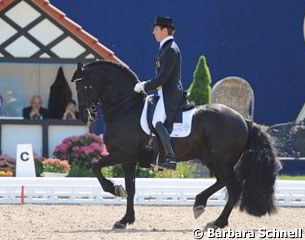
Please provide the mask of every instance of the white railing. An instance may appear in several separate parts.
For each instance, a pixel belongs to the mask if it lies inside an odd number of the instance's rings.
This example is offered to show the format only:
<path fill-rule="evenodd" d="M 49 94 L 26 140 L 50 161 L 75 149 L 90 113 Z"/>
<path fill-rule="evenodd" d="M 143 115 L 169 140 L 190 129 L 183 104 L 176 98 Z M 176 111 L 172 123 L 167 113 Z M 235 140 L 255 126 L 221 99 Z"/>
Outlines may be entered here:
<path fill-rule="evenodd" d="M 103 192 L 96 178 L 22 178 L 4 177 L 0 179 L 0 204 L 18 204 L 22 203 L 47 204 L 125 204 L 127 200 L 115 197 L 110 194 Z M 214 179 L 164 179 L 138 178 L 136 181 L 136 190 L 135 203 L 142 205 L 192 205 L 196 195 L 214 183 Z M 276 200 L 279 206 L 294 206 L 305 207 L 305 181 L 289 181 L 279 180 L 276 184 Z M 226 191 L 222 189 L 210 197 L 207 205 L 214 206 L 221 206 L 225 204 L 226 200 Z M 124 185 L 124 179 L 117 178 L 112 180 L 116 183 Z"/>

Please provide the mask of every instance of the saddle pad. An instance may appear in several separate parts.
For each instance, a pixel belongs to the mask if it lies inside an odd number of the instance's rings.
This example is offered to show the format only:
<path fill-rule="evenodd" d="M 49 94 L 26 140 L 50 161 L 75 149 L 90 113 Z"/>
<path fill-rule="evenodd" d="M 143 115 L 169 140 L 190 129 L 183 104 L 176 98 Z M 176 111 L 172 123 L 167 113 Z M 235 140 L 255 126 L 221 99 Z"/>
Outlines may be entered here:
<path fill-rule="evenodd" d="M 193 113 L 194 115 L 195 108 L 192 109 L 184 112 L 183 111 L 182 118 L 182 123 L 173 123 L 173 129 L 170 135 L 170 137 L 177 138 L 187 137 L 191 133 L 192 121 Z M 145 104 L 141 115 L 141 117 L 140 122 L 142 130 L 148 135 L 152 134 L 151 133 L 151 131 L 150 131 L 147 119 L 147 111 L 148 103 L 146 98 Z"/>

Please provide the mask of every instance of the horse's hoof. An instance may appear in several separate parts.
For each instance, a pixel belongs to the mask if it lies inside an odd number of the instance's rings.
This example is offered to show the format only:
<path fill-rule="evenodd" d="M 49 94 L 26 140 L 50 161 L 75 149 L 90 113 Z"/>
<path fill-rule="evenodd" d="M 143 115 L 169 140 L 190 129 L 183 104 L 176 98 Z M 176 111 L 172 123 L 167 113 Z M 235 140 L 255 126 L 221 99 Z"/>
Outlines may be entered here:
<path fill-rule="evenodd" d="M 126 224 L 120 222 L 116 222 L 113 227 L 112 229 L 114 230 L 121 229 L 126 229 Z"/>
<path fill-rule="evenodd" d="M 194 218 L 197 219 L 205 210 L 205 206 L 203 205 L 199 205 L 193 208 Z"/>
<path fill-rule="evenodd" d="M 116 185 L 115 188 L 115 196 L 125 198 L 127 198 L 127 193 L 123 186 L 121 185 Z"/>
<path fill-rule="evenodd" d="M 219 228 L 220 227 L 216 226 L 214 222 L 211 222 L 207 224 L 204 229 L 205 232 L 209 230 L 207 229 L 214 229 L 215 230 Z"/>

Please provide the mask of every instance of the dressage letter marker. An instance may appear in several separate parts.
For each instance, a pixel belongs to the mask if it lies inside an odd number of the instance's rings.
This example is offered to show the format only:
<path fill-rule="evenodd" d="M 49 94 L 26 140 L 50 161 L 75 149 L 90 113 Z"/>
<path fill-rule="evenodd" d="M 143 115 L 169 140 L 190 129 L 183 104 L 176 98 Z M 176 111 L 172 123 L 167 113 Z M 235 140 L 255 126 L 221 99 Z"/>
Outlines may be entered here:
<path fill-rule="evenodd" d="M 16 177 L 36 177 L 36 175 L 34 161 L 32 146 L 31 144 L 18 144 L 17 147 L 16 167 Z"/>

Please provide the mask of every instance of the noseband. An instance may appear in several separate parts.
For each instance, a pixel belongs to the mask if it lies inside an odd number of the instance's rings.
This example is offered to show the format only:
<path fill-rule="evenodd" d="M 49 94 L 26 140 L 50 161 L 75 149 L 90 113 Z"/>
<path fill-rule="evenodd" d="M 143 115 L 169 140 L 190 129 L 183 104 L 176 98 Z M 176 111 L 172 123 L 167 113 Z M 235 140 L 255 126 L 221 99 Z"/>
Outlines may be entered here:
<path fill-rule="evenodd" d="M 88 108 L 87 105 L 88 104 L 84 104 L 85 110 L 87 111 L 88 115 L 87 125 L 90 126 L 93 121 L 95 120 L 97 113 L 97 103 L 93 102 L 91 97 L 92 95 L 92 91 L 91 93 L 93 86 L 90 84 L 86 85 L 81 87 L 84 89 L 85 95 L 85 103 L 88 103 L 90 104 Z M 83 78 L 77 78 L 72 81 L 74 82 L 81 81 L 85 81 L 85 79 Z"/>
<path fill-rule="evenodd" d="M 84 86 L 85 94 L 85 101 L 90 104 L 89 107 L 86 108 L 86 110 L 88 114 L 88 118 L 87 125 L 90 126 L 91 124 L 95 119 L 97 115 L 97 103 L 93 102 L 91 97 L 92 95 L 91 90 L 92 92 L 92 85 L 87 85 L 89 86 Z"/>

